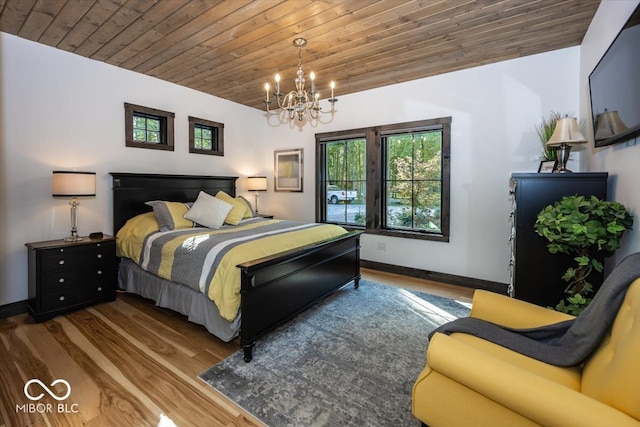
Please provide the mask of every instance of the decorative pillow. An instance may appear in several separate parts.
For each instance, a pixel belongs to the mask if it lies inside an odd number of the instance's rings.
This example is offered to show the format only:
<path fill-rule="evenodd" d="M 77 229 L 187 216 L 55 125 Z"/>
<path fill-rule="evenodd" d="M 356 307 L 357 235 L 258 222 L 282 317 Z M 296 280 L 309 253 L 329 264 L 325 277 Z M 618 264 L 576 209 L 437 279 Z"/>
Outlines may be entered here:
<path fill-rule="evenodd" d="M 182 216 L 188 211 L 190 204 L 179 202 L 155 201 L 149 201 L 145 203 L 152 207 L 159 226 L 159 231 L 167 231 L 175 229 L 192 228 L 195 224 Z"/>
<path fill-rule="evenodd" d="M 203 226 L 213 229 L 217 229 L 221 227 L 230 211 L 232 210 L 233 206 L 228 203 L 217 198 L 205 192 L 200 191 L 198 197 L 191 208 L 184 215 L 185 218 Z"/>
<path fill-rule="evenodd" d="M 224 221 L 228 224 L 237 225 L 242 220 L 245 215 L 247 208 L 245 203 L 232 197 L 223 191 L 219 191 L 215 197 L 233 206 Z"/>
<path fill-rule="evenodd" d="M 255 213 L 250 202 L 245 198 L 241 196 L 237 196 L 236 199 L 242 201 L 246 206 L 247 210 L 243 218 L 251 218 L 255 216 Z"/>
<path fill-rule="evenodd" d="M 118 231 L 117 235 L 116 256 L 123 257 L 131 258 L 138 263 L 144 240 L 148 235 L 159 230 L 159 225 L 153 212 L 146 212 L 129 219 L 122 228 Z"/>

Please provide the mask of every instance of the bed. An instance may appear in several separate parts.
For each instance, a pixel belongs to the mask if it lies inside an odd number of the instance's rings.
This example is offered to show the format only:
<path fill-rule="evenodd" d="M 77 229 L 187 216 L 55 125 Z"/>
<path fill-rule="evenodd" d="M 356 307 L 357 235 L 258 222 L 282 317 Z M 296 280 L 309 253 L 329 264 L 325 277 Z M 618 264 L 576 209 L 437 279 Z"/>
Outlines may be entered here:
<path fill-rule="evenodd" d="M 119 262 L 118 283 L 122 290 L 138 294 L 155 301 L 157 305 L 177 311 L 188 316 L 190 321 L 204 325 L 211 333 L 226 341 L 238 336 L 244 352 L 244 361 L 252 361 L 254 347 L 258 339 L 338 289 L 352 282 L 357 289 L 360 278 L 360 231 L 353 231 L 272 255 L 237 264 L 240 277 L 240 299 L 238 315 L 231 321 L 222 317 L 215 304 L 204 294 L 181 284 L 157 276 L 144 270 L 136 263 L 124 258 Z M 214 195 L 221 191 L 235 198 L 235 183 L 238 177 L 189 175 L 145 174 L 111 172 L 113 183 L 113 231 L 115 236 L 131 220 L 153 210 L 146 202 L 156 200 L 179 202 L 194 202 L 201 191 Z"/>

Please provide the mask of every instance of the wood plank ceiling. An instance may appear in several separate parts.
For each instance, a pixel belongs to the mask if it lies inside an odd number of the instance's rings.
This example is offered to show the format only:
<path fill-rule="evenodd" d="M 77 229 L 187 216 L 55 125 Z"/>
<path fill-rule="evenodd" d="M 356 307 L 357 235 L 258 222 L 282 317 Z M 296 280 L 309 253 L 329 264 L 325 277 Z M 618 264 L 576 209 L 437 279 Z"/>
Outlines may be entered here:
<path fill-rule="evenodd" d="M 282 91 L 292 90 L 299 53 L 292 43 L 295 37 L 305 37 L 309 42 L 302 52 L 305 75 L 314 70 L 317 76 L 317 86 L 322 98 L 328 97 L 328 82 L 335 79 L 337 96 L 495 62 L 579 45 L 599 4 L 599 0 L 260 0 L 0 0 L 0 31 L 168 81 L 252 107 L 263 108 L 264 86 L 278 72 L 282 75 Z"/>

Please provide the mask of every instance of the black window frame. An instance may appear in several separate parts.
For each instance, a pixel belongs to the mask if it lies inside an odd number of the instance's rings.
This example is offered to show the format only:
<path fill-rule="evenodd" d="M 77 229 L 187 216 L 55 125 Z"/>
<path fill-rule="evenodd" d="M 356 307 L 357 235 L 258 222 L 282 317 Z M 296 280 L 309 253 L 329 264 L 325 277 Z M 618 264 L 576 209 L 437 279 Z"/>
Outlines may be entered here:
<path fill-rule="evenodd" d="M 125 103 L 125 145 L 129 147 L 155 149 L 169 151 L 174 151 L 174 123 L 175 115 L 174 113 L 143 106 Z M 147 119 L 157 119 L 160 123 L 160 142 L 134 140 L 133 136 L 134 132 L 134 117 L 143 117 Z"/>
<path fill-rule="evenodd" d="M 190 116 L 188 117 L 189 125 L 189 153 L 202 154 L 220 156 L 224 156 L 224 124 L 217 122 Z M 212 132 L 212 148 L 210 149 L 196 148 L 196 140 L 195 131 L 196 127 L 210 129 Z"/>
<path fill-rule="evenodd" d="M 353 138 L 365 138 L 367 163 L 366 176 L 366 223 L 364 227 L 347 224 L 345 228 L 362 229 L 368 233 L 398 237 L 448 242 L 450 237 L 450 166 L 451 144 L 451 116 L 438 118 L 349 130 L 316 134 L 316 222 L 326 222 L 326 186 L 324 182 L 326 160 L 323 144 Z M 441 170 L 441 187 L 440 228 L 439 232 L 414 229 L 398 229 L 385 226 L 386 222 L 386 165 L 384 140 L 388 136 L 409 133 L 418 133 L 428 131 L 442 131 Z"/>

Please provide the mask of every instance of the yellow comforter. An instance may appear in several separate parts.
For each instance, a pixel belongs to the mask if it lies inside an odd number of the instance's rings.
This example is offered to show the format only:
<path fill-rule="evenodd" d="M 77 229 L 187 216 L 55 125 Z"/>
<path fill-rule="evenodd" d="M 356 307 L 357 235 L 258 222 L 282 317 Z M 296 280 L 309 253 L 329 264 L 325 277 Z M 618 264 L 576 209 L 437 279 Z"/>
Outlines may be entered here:
<path fill-rule="evenodd" d="M 132 218 L 118 233 L 118 256 L 130 258 L 144 269 L 161 277 L 188 286 L 205 294 L 215 303 L 222 317 L 230 321 L 235 318 L 240 306 L 240 269 L 236 267 L 238 264 L 325 240 L 344 234 L 346 230 L 338 226 L 329 224 L 309 224 L 287 221 L 254 218 L 243 222 L 236 226 L 226 226 L 218 230 L 202 228 L 187 229 L 159 232 L 157 223 L 152 212 Z"/>

